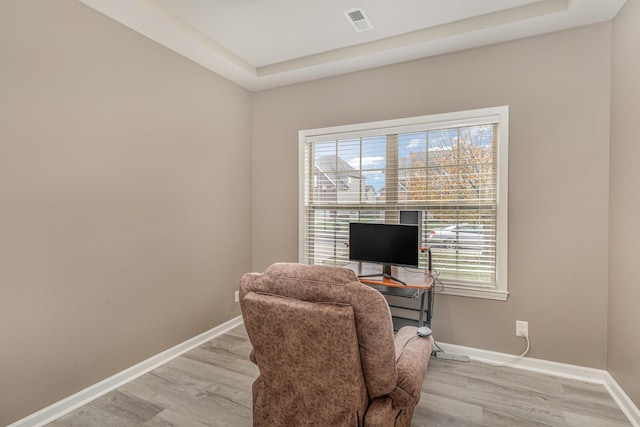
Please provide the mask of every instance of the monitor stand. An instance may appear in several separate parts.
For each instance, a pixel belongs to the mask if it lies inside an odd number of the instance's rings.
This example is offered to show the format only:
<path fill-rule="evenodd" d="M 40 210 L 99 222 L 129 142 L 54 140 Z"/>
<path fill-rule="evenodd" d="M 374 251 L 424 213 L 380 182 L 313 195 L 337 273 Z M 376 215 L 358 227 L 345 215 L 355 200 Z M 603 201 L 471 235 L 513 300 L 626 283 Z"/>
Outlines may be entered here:
<path fill-rule="evenodd" d="M 389 264 L 383 264 L 383 272 L 380 274 L 376 274 L 358 275 L 359 278 L 376 277 L 381 277 L 389 279 L 406 286 L 407 284 L 401 280 L 395 277 L 391 274 L 391 265 Z"/>

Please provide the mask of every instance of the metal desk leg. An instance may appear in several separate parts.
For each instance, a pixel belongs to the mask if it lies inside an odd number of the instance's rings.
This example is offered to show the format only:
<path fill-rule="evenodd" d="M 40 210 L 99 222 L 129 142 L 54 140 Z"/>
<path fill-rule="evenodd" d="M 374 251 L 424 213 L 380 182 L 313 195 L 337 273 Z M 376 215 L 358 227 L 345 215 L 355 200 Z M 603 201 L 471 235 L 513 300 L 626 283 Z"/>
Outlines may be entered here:
<path fill-rule="evenodd" d="M 427 306 L 426 325 L 430 327 L 431 327 L 432 311 L 431 312 L 433 305 L 433 284 L 426 293 L 428 293 L 427 303 L 428 307 Z M 424 302 L 424 297 L 423 300 Z"/>

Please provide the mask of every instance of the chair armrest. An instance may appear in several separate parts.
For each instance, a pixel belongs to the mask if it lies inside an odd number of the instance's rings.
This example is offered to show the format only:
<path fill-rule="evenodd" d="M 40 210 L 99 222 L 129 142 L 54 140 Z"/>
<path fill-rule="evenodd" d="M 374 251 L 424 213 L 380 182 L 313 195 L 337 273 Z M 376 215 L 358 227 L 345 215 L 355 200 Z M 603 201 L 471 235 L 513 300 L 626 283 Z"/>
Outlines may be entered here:
<path fill-rule="evenodd" d="M 406 408 L 415 406 L 419 401 L 422 386 L 433 347 L 433 339 L 431 336 L 427 337 L 421 337 L 417 336 L 417 328 L 408 326 L 400 329 L 397 334 L 394 342 L 395 346 L 396 354 L 397 384 L 395 388 L 389 395 L 392 398 L 394 407 L 399 407 Z"/>
<path fill-rule="evenodd" d="M 395 413 L 393 409 L 392 399 L 388 396 L 382 396 L 372 400 L 365 415 L 364 422 L 364 427 L 395 427 Z"/>

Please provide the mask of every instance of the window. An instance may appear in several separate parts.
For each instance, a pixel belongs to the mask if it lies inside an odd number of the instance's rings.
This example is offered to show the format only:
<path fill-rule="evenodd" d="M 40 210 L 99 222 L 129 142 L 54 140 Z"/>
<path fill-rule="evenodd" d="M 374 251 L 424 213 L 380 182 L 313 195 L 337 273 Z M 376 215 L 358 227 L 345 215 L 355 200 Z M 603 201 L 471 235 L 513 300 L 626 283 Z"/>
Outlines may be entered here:
<path fill-rule="evenodd" d="M 432 248 L 433 264 L 445 286 L 443 293 L 505 300 L 507 295 L 507 205 L 508 137 L 508 106 L 388 121 L 300 131 L 300 261 L 304 263 L 342 266 L 348 264 L 348 224 L 353 221 L 364 222 L 398 223 L 401 211 L 419 211 L 421 218 L 421 241 Z M 426 268 L 426 259 L 420 265 Z"/>

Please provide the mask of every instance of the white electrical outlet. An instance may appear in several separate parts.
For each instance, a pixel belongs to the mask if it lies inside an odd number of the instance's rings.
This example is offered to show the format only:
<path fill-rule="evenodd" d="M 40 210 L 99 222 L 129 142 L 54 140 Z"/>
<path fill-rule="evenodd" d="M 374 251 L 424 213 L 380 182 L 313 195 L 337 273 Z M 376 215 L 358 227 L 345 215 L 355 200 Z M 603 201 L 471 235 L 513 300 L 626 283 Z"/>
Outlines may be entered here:
<path fill-rule="evenodd" d="M 234 293 L 234 300 L 237 304 L 239 301 L 239 290 L 236 290 Z"/>
<path fill-rule="evenodd" d="M 526 321 L 521 321 L 517 320 L 516 323 L 516 336 L 523 337 L 528 337 L 528 322 Z"/>

